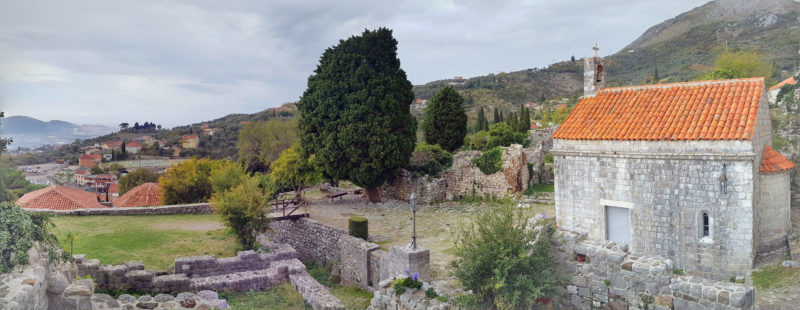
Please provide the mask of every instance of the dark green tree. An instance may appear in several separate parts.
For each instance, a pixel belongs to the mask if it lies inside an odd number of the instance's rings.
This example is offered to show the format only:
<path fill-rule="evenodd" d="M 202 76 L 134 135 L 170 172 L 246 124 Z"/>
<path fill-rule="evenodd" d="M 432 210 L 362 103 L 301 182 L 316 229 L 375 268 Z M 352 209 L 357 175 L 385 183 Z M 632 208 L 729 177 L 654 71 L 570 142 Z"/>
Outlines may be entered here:
<path fill-rule="evenodd" d="M 499 116 L 500 122 L 504 122 L 504 117 L 502 109 L 499 113 Z"/>
<path fill-rule="evenodd" d="M 481 107 L 478 112 L 476 123 L 476 132 L 482 131 L 484 130 L 488 130 L 488 122 L 485 115 L 483 107 Z"/>
<path fill-rule="evenodd" d="M 495 107 L 493 113 L 493 124 L 500 122 L 500 118 L 499 113 L 497 107 Z"/>
<path fill-rule="evenodd" d="M 422 127 L 424 135 L 425 142 L 429 144 L 436 144 L 451 152 L 459 148 L 463 143 L 467 130 L 467 116 L 462 106 L 464 99 L 453 87 L 447 86 L 442 89 L 434 95 L 425 111 Z"/>
<path fill-rule="evenodd" d="M 126 155 L 126 145 L 124 141 L 123 141 L 121 145 L 121 152 L 123 159 Z"/>
<path fill-rule="evenodd" d="M 1 154 L 6 151 L 7 145 L 13 142 L 14 141 L 10 138 L 4 138 L 0 137 L 0 154 Z M 0 118 L 3 118 L 4 116 L 4 112 L 0 112 Z"/>
<path fill-rule="evenodd" d="M 301 115 L 299 124 L 302 147 L 307 156 L 313 154 L 326 176 L 335 179 L 346 179 L 366 189 L 371 202 L 379 201 L 377 187 L 383 184 L 397 169 L 407 166 L 415 145 L 417 124 L 410 112 L 410 105 L 414 98 L 412 87 L 400 65 L 400 61 L 397 57 L 397 42 L 392 35 L 392 31 L 385 27 L 373 31 L 365 30 L 361 36 L 353 36 L 326 50 L 313 74 L 308 80 L 308 86 L 297 106 Z"/>
<path fill-rule="evenodd" d="M 659 76 L 657 65 L 654 70 L 654 83 L 658 84 L 660 79 Z"/>

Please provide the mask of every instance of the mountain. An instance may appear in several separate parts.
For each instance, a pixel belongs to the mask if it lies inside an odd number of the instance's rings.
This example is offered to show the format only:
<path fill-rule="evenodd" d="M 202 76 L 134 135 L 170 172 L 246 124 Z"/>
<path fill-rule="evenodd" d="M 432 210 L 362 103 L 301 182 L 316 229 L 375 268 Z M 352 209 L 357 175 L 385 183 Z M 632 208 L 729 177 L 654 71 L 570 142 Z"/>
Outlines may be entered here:
<path fill-rule="evenodd" d="M 58 120 L 44 121 L 34 118 L 26 116 L 10 116 L 3 118 L 0 122 L 0 134 L 4 137 L 13 137 L 14 140 L 11 147 L 35 147 L 46 144 L 60 144 L 69 143 L 77 139 L 84 139 L 98 136 L 113 132 L 115 128 L 99 125 L 77 125 L 69 122 Z"/>
<path fill-rule="evenodd" d="M 789 0 L 718 0 L 707 3 L 652 27 L 623 49 L 605 58 L 609 86 L 649 84 L 657 67 L 661 82 L 673 82 L 693 80 L 712 66 L 720 48 L 755 49 L 770 59 L 776 67 L 775 75 L 767 78 L 771 81 L 777 81 L 786 77 L 798 67 L 798 52 L 800 48 L 800 2 Z M 507 73 L 492 74 L 462 80 L 456 79 L 441 80 L 413 87 L 417 99 L 429 99 L 443 86 L 452 85 L 467 98 L 467 106 L 472 118 L 478 106 L 496 106 L 504 110 L 518 109 L 519 105 L 528 101 L 541 102 L 542 98 L 551 99 L 582 94 L 582 60 L 558 62 L 545 68 L 536 68 Z M 587 42 L 587 48 L 592 42 Z"/>

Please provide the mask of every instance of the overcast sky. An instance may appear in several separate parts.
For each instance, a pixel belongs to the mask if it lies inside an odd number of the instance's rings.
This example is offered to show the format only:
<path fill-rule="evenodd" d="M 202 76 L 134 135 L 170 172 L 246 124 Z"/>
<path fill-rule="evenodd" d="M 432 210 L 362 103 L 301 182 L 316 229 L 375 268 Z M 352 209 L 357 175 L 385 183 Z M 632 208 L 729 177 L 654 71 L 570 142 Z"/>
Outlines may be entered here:
<path fill-rule="evenodd" d="M 298 100 L 324 49 L 351 35 L 383 26 L 390 28 L 399 42 L 399 58 L 412 83 L 421 84 L 458 75 L 467 77 L 546 66 L 554 62 L 592 54 L 590 47 L 597 41 L 602 55 L 612 54 L 631 42 L 649 27 L 703 4 L 704 0 L 620 0 L 440 1 L 436 0 L 402 1 L 351 0 L 228 1 L 107 1 L 30 0 L 32 1 L 0 1 L 0 109 L 8 115 L 26 115 L 45 120 L 59 119 L 81 124 L 115 124 L 151 121 L 168 127 L 207 120 L 233 113 L 252 113 Z"/>

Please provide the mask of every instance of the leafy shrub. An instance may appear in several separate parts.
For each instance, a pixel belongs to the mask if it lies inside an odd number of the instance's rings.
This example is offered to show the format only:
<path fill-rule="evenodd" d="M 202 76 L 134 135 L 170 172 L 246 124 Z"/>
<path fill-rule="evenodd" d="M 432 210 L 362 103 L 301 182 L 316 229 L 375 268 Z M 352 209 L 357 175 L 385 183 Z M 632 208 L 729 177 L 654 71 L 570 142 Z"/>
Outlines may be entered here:
<path fill-rule="evenodd" d="M 322 175 L 318 167 L 314 165 L 315 155 L 305 159 L 302 154 L 302 149 L 296 144 L 291 147 L 283 151 L 278 158 L 270 166 L 272 170 L 268 179 L 267 189 L 271 193 L 277 193 L 296 190 L 298 191 L 308 186 L 314 185 L 321 181 Z"/>
<path fill-rule="evenodd" d="M 479 157 L 472 160 L 473 162 L 483 173 L 488 175 L 497 172 L 502 171 L 502 159 L 503 149 L 500 147 L 496 147 L 486 151 Z"/>
<path fill-rule="evenodd" d="M 437 297 L 438 296 L 439 296 L 433 288 L 431 287 L 432 288 L 427 288 L 429 289 L 425 291 L 426 297 L 430 298 L 432 299 Z"/>
<path fill-rule="evenodd" d="M 19 207 L 11 203 L 0 203 L 0 273 L 5 273 L 10 271 L 16 266 L 23 266 L 28 264 L 28 250 L 33 246 L 34 242 L 39 242 L 40 246 L 47 252 L 49 262 L 53 263 L 63 260 L 69 259 L 66 252 L 62 252 L 62 257 L 58 256 L 59 245 L 57 238 L 47 229 L 53 225 L 47 214 L 41 213 L 27 213 Z"/>
<path fill-rule="evenodd" d="M 500 146 L 506 147 L 515 144 L 520 144 L 526 147 L 530 144 L 527 133 L 514 130 L 511 126 L 504 122 L 491 125 L 488 131 L 482 131 L 477 133 L 472 136 L 470 145 L 472 149 L 484 151 L 490 149 Z"/>
<path fill-rule="evenodd" d="M 226 226 L 230 227 L 236 234 L 237 241 L 243 249 L 252 249 L 255 244 L 256 233 L 262 231 L 268 227 L 269 220 L 263 210 L 263 206 L 267 204 L 268 198 L 261 190 L 258 186 L 258 180 L 254 178 L 247 178 L 239 185 L 221 193 L 216 193 L 212 199 L 214 209 L 216 213 L 220 214 Z"/>
<path fill-rule="evenodd" d="M 436 175 L 440 172 L 447 169 L 452 165 L 453 155 L 449 152 L 443 149 L 439 145 L 429 144 L 422 142 L 424 143 L 418 143 L 411 157 L 409 166 L 405 169 L 411 172 L 420 175 Z"/>
<path fill-rule="evenodd" d="M 368 220 L 363 217 L 350 217 L 348 221 L 348 234 L 351 236 L 363 239 L 364 240 L 368 240 Z"/>
<path fill-rule="evenodd" d="M 419 273 L 414 274 L 404 278 L 395 279 L 393 282 L 393 287 L 397 295 L 402 295 L 408 288 L 417 289 L 422 288 L 422 283 L 419 279 Z"/>
<path fill-rule="evenodd" d="M 147 183 L 154 182 L 158 182 L 159 175 L 147 169 L 140 168 L 128 174 L 119 179 L 119 194 L 122 195 L 129 191 L 137 186 Z"/>
<path fill-rule="evenodd" d="M 454 257 L 451 264 L 453 274 L 465 290 L 472 290 L 474 295 L 485 307 L 505 309 L 529 309 L 535 299 L 554 295 L 562 277 L 557 271 L 555 260 L 551 253 L 551 243 L 555 230 L 550 224 L 539 230 L 526 230 L 528 218 L 523 211 L 512 205 L 502 205 L 497 207 L 484 209 L 467 225 L 460 227 L 456 235 Z"/>
<path fill-rule="evenodd" d="M 162 200 L 165 205 L 188 203 L 206 202 L 211 197 L 213 190 L 210 180 L 211 171 L 218 165 L 218 161 L 203 159 L 192 158 L 192 159 L 172 167 L 159 180 L 162 190 Z"/>

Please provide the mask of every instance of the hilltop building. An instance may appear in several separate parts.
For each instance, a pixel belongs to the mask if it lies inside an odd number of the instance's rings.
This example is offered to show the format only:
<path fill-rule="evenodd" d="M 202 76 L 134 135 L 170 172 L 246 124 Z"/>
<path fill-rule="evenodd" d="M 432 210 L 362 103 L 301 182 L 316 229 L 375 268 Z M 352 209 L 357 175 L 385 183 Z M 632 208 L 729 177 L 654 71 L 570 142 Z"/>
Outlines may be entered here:
<path fill-rule="evenodd" d="M 769 102 L 774 103 L 776 102 L 778 94 L 783 86 L 790 85 L 795 85 L 797 82 L 793 76 L 792 76 L 769 88 L 767 92 L 768 92 L 768 96 Z"/>
<path fill-rule="evenodd" d="M 182 142 L 181 144 L 182 148 L 187 149 L 195 149 L 199 147 L 199 137 L 195 135 L 184 135 L 182 138 Z"/>
<path fill-rule="evenodd" d="M 80 155 L 79 160 L 79 166 L 82 167 L 90 168 L 94 167 L 98 165 L 102 162 L 103 156 L 103 155 L 98 153 L 94 153 L 90 155 Z"/>
<path fill-rule="evenodd" d="M 771 147 L 772 132 L 764 78 L 757 78 L 604 88 L 605 78 L 601 58 L 595 57 L 585 61 L 585 95 L 565 121 L 552 136 L 554 160 L 557 222 L 561 228 L 588 234 L 589 239 L 608 240 L 627 245 L 630 252 L 639 255 L 656 255 L 673 260 L 676 267 L 690 274 L 718 280 L 748 274 L 755 263 L 776 261 L 786 254 L 786 239 L 790 229 L 790 171 L 795 165 Z"/>

